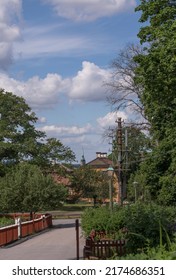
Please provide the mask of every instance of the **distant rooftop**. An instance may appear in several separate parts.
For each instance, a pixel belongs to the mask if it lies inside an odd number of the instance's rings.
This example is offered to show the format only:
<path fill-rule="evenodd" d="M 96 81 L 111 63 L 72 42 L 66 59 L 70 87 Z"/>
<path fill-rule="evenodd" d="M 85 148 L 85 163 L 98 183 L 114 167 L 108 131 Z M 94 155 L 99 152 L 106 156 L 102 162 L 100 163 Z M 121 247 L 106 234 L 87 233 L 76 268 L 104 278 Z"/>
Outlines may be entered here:
<path fill-rule="evenodd" d="M 112 166 L 112 160 L 109 159 L 107 155 L 107 153 L 101 152 L 96 152 L 96 158 L 93 160 L 87 163 L 87 165 L 92 166 L 96 168 L 108 168 L 111 164 Z"/>

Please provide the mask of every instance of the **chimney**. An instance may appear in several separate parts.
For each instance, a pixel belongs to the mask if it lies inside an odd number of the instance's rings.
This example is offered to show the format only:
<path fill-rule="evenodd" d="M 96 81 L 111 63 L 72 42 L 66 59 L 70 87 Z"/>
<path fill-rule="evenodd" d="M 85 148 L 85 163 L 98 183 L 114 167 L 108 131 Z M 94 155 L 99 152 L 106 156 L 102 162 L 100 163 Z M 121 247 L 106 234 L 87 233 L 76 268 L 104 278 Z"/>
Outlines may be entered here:
<path fill-rule="evenodd" d="M 96 157 L 99 158 L 107 158 L 107 153 L 97 152 L 96 153 Z"/>

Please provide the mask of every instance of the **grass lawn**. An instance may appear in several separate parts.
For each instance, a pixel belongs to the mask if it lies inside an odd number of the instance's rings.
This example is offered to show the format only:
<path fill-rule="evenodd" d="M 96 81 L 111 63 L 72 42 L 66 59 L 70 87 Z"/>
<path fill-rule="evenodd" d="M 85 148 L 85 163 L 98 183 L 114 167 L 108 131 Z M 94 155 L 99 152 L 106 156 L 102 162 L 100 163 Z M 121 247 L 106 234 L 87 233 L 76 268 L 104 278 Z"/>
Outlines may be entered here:
<path fill-rule="evenodd" d="M 88 207 L 92 207 L 93 205 L 89 203 L 83 203 L 71 204 L 67 204 L 65 203 L 61 208 L 57 210 L 56 210 L 47 211 L 52 214 L 53 218 L 53 219 L 64 218 L 76 218 L 80 217 L 81 213 Z"/>
<path fill-rule="evenodd" d="M 78 203 L 76 204 L 64 204 L 61 209 L 61 211 L 82 211 L 86 209 L 84 208 L 90 207 L 94 206 L 93 205 L 89 203 L 85 204 L 86 203 L 82 204 L 84 203 Z"/>

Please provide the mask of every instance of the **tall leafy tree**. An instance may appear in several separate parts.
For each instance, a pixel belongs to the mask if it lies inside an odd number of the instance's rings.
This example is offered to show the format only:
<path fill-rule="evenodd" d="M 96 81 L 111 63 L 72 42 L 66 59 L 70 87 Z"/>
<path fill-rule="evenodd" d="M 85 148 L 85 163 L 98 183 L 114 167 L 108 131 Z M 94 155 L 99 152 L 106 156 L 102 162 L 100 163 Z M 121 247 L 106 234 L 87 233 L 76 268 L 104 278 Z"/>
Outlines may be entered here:
<path fill-rule="evenodd" d="M 142 0 L 140 5 L 135 9 L 142 12 L 139 22 L 146 23 L 139 31 L 138 36 L 145 49 L 145 54 L 137 55 L 135 59 L 139 66 L 136 69 L 136 81 L 143 89 L 142 97 L 141 97 L 145 110 L 145 114 L 148 118 L 152 126 L 152 131 L 158 140 L 163 139 L 167 135 L 167 131 L 176 121 L 176 76 L 175 77 L 176 69 L 176 5 L 170 5 L 170 1 L 166 0 Z"/>
<path fill-rule="evenodd" d="M 54 169 L 51 167 L 56 167 L 60 163 L 68 163 L 68 164 L 74 161 L 75 161 L 75 156 L 74 152 L 70 149 L 70 147 L 63 145 L 63 144 L 59 139 L 53 138 L 46 138 L 45 141 L 37 143 L 34 156 L 31 160 L 31 162 L 40 166 L 44 169 L 49 169 L 47 168 Z"/>
<path fill-rule="evenodd" d="M 176 133 L 174 128 L 176 124 L 176 65 L 176 5 L 170 3 L 175 1 L 163 0 L 141 0 L 141 4 L 135 10 L 141 12 L 140 21 L 143 25 L 138 34 L 142 45 L 145 49 L 145 54 L 136 55 L 135 59 L 138 64 L 138 66 L 135 71 L 135 82 L 143 88 L 141 99 L 144 106 L 145 113 L 151 124 L 151 132 L 157 144 L 150 156 L 142 167 L 142 169 L 145 173 L 146 184 L 147 184 L 153 198 L 157 199 L 161 202 L 167 204 L 176 202 L 175 172 L 176 164 L 175 155 L 176 157 Z M 169 190 L 170 194 L 168 197 L 168 191 Z"/>
<path fill-rule="evenodd" d="M 71 175 L 70 181 L 71 183 L 69 187 L 71 191 L 70 195 L 70 199 L 74 201 L 80 198 L 92 198 L 96 197 L 101 200 L 102 200 L 109 197 L 108 186 L 108 179 L 107 175 L 100 172 L 92 169 L 88 166 L 84 166 L 82 167 L 74 170 L 72 174 Z"/>
<path fill-rule="evenodd" d="M 37 141 L 45 136 L 44 132 L 37 131 L 34 126 L 37 120 L 35 114 L 31 110 L 29 106 L 28 106 L 23 98 L 16 96 L 9 92 L 5 92 L 4 90 L 0 90 L 0 159 L 1 163 L 10 162 L 8 161 L 14 162 L 18 162 L 22 160 L 26 159 L 36 153 L 35 152 Z"/>
<path fill-rule="evenodd" d="M 0 165 L 1 175 L 5 174 L 4 173 L 4 167 L 10 164 L 11 165 L 19 163 L 21 161 L 27 161 L 44 167 L 48 167 L 51 163 L 61 161 L 66 161 L 66 162 L 75 160 L 75 155 L 70 148 L 63 145 L 60 140 L 53 138 L 47 140 L 45 133 L 40 131 L 35 128 L 37 118 L 35 114 L 27 104 L 23 98 L 15 95 L 10 92 L 5 92 L 4 90 L 0 90 Z"/>

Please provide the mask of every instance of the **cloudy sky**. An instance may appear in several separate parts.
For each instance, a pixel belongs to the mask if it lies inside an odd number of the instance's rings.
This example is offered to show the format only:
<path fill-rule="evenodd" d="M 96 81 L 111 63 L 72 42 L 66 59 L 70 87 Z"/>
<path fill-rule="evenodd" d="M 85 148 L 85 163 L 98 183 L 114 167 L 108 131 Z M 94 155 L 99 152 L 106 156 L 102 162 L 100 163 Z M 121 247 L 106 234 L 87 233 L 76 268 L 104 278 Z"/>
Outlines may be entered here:
<path fill-rule="evenodd" d="M 107 102 L 107 90 L 104 85 L 110 74 L 110 63 L 117 55 L 120 50 L 124 48 L 127 43 L 137 42 L 137 36 L 140 26 L 138 22 L 139 14 L 134 12 L 134 9 L 139 2 L 138 0 L 0 0 L 0 87 L 24 98 L 38 117 L 37 128 L 46 132 L 48 137 L 56 137 L 64 144 L 70 147 L 75 153 L 79 163 L 83 152 L 87 162 L 95 158 L 96 151 L 109 152 L 111 146 L 103 136 L 105 129 L 114 124 L 117 117 L 127 118 L 127 112 L 121 112 L 113 113 L 112 109 Z"/>

